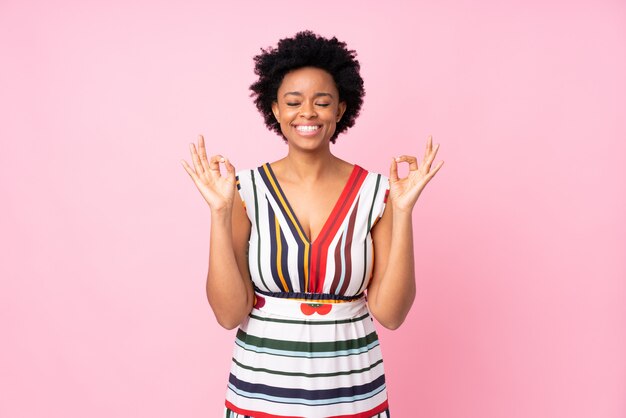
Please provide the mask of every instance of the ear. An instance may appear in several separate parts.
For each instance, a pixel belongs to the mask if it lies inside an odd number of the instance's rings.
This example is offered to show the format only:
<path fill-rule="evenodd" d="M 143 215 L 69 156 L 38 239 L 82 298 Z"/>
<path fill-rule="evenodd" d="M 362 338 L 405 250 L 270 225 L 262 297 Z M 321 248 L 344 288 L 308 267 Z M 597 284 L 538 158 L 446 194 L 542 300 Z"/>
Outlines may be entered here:
<path fill-rule="evenodd" d="M 341 101 L 343 102 L 339 102 L 338 106 L 337 115 L 337 122 L 339 122 L 339 121 L 343 116 L 347 107 L 347 105 L 345 101 Z"/>
<path fill-rule="evenodd" d="M 280 123 L 280 114 L 278 105 L 277 101 L 273 101 L 272 104 L 272 111 L 277 121 Z"/>

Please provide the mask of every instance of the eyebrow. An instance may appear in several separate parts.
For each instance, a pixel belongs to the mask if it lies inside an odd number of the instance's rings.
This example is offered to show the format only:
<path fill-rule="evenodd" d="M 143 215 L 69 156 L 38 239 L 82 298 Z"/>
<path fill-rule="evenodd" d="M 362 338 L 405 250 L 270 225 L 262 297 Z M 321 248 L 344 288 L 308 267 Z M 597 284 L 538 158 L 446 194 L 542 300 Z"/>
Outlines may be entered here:
<path fill-rule="evenodd" d="M 334 98 L 332 94 L 324 92 L 319 92 L 314 95 L 314 97 L 327 96 L 331 97 L 329 98 Z M 301 93 L 297 91 L 291 91 L 293 92 L 288 92 L 283 95 L 283 97 L 287 96 L 288 95 L 293 95 L 302 96 L 302 93 Z"/>

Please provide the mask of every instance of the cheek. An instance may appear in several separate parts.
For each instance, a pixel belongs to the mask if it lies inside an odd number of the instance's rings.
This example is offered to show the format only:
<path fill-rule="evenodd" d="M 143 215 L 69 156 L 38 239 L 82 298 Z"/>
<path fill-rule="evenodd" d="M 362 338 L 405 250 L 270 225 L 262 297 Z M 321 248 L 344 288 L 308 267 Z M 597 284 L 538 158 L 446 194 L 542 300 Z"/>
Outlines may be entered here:
<path fill-rule="evenodd" d="M 288 124 L 297 114 L 292 108 L 286 107 L 281 107 L 280 109 L 281 121 L 283 121 Z"/>

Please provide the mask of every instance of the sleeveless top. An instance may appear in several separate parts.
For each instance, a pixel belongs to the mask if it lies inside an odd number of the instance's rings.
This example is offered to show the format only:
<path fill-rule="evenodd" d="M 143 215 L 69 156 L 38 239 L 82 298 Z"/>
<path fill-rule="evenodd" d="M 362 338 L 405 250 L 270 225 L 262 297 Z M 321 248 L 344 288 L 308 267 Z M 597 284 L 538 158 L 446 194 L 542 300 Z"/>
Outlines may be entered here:
<path fill-rule="evenodd" d="M 225 403 L 225 417 L 385 417 L 389 416 L 383 362 L 377 334 L 364 295 L 373 271 L 374 255 L 371 230 L 383 214 L 389 191 L 388 178 L 355 165 L 340 195 L 317 237 L 311 242 L 307 236 L 282 189 L 268 162 L 255 169 L 236 172 L 237 187 L 251 225 L 248 255 L 248 265 L 255 292 L 254 307 L 237 331 Z"/>

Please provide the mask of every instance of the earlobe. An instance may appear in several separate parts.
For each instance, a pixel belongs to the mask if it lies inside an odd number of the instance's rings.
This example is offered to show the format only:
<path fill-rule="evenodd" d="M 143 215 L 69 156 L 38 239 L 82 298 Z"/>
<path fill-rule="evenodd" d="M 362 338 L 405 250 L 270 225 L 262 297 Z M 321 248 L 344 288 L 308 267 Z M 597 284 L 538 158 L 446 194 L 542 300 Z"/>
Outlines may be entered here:
<path fill-rule="evenodd" d="M 339 122 L 345 112 L 347 106 L 345 101 L 343 101 L 339 103 L 337 115 L 337 122 Z"/>
<path fill-rule="evenodd" d="M 277 102 L 275 101 L 273 102 L 272 103 L 272 111 L 278 123 L 279 122 L 280 124 L 280 115 Z"/>

